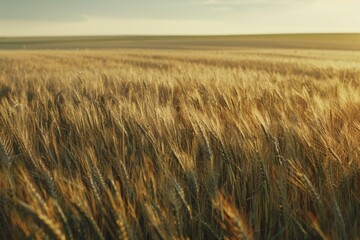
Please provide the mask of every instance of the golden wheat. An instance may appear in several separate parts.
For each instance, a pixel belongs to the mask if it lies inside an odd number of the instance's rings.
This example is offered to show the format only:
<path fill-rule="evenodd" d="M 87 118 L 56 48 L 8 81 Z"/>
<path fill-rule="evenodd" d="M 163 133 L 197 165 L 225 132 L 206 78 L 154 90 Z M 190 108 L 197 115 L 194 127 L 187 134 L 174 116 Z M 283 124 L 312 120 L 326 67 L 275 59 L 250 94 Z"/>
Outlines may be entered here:
<path fill-rule="evenodd" d="M 360 237 L 360 86 L 360 53 L 346 51 L 244 49 L 223 51 L 157 50 L 50 51 L 9 51 L 0 53 L 0 220 L 0 239 L 11 239 L 197 239 L 355 239 Z"/>

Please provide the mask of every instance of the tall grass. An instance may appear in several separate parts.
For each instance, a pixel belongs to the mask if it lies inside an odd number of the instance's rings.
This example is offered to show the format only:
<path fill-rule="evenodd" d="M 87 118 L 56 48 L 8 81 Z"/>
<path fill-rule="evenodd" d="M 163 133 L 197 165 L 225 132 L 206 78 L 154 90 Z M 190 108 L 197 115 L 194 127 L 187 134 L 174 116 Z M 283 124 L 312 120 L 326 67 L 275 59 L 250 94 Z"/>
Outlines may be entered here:
<path fill-rule="evenodd" d="M 273 50 L 213 51 L 152 51 L 126 50 L 120 51 L 75 51 L 1 52 L 0 60 L 0 239 L 354 239 L 360 236 L 360 53 L 349 52 Z"/>

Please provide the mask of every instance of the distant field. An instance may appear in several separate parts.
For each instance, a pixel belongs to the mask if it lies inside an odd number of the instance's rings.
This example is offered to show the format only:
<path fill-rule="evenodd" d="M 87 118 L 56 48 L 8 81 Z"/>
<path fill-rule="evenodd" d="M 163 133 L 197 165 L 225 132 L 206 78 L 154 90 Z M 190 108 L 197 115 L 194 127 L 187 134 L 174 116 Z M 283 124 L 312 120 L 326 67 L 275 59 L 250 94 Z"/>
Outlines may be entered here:
<path fill-rule="evenodd" d="M 232 36 L 117 36 L 95 37 L 42 37 L 20 38 L 0 38 L 0 49 L 72 49 L 113 48 L 141 48 L 164 49 L 215 49 L 258 48 L 287 48 L 310 49 L 325 49 L 348 50 L 360 50 L 360 34 L 290 34 L 288 35 L 254 35 Z"/>

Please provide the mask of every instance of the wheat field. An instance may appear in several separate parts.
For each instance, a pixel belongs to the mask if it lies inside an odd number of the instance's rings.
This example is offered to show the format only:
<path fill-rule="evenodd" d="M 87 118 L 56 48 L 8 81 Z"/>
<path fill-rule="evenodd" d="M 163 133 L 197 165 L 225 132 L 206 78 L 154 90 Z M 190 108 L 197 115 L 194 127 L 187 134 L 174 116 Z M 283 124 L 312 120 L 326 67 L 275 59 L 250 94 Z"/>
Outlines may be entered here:
<path fill-rule="evenodd" d="M 267 239 L 360 239 L 360 51 L 346 51 L 284 49 L 253 49 L 231 50 L 86 50 L 0 51 L 0 239 Z"/>

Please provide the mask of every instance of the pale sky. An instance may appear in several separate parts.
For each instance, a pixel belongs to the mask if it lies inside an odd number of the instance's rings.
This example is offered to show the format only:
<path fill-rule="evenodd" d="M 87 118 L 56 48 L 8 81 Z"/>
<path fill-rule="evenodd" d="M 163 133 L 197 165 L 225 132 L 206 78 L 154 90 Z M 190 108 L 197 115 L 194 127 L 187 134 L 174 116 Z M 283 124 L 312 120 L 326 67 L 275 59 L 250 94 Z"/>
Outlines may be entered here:
<path fill-rule="evenodd" d="M 185 35 L 242 34 L 275 33 L 353 32 L 360 32 L 360 0 L 0 0 L 0 36 L 41 36 L 64 35 Z"/>

